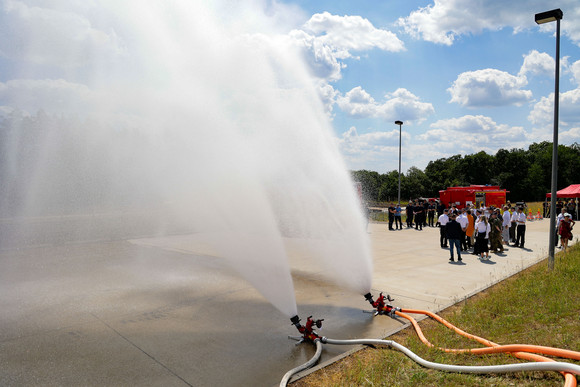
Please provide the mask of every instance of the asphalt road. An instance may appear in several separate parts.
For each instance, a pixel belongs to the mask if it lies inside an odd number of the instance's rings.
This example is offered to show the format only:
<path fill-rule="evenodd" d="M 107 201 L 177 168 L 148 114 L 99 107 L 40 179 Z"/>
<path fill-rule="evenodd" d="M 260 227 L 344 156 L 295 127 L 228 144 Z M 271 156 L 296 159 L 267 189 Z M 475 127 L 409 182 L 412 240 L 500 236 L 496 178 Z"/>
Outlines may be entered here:
<path fill-rule="evenodd" d="M 286 337 L 297 333 L 289 320 L 272 306 L 204 243 L 203 234 L 134 238 L 140 231 L 120 238 L 84 242 L 66 237 L 58 242 L 1 247 L 0 259 L 0 385 L 88 386 L 121 385 L 159 386 L 269 386 L 277 384 L 286 371 L 308 360 L 314 354 L 314 347 L 307 344 L 296 345 Z M 528 225 L 526 250 L 511 248 L 502 256 L 495 255 L 489 263 L 481 263 L 473 256 L 464 256 L 464 265 L 449 265 L 447 252 L 438 247 L 438 229 L 388 231 L 385 225 L 373 224 L 369 226 L 375 265 L 373 292 L 386 291 L 396 298 L 394 305 L 438 311 L 536 262 L 546 253 L 548 221 L 538 221 Z M 292 264 L 294 284 L 299 312 L 304 320 L 309 314 L 325 319 L 321 335 L 340 339 L 384 337 L 402 327 L 405 323 L 383 316 L 374 317 L 361 311 L 368 305 L 362 297 L 327 281 L 321 272 L 313 272 L 300 248 L 301 239 L 288 239 L 286 245 Z M 352 348 L 325 346 L 322 360 L 327 361 Z"/>

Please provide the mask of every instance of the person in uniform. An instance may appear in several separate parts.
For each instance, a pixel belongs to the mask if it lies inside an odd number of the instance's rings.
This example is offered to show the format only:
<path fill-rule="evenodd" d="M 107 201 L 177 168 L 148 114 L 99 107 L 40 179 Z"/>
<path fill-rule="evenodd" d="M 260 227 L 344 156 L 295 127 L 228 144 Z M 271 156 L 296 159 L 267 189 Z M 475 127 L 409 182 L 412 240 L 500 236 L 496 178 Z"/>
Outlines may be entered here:
<path fill-rule="evenodd" d="M 412 228 L 413 226 L 413 215 L 414 207 L 411 201 L 410 200 L 408 204 L 406 207 L 406 212 L 407 220 L 406 218 L 407 228 Z"/>
<path fill-rule="evenodd" d="M 388 208 L 388 226 L 389 230 L 393 231 L 393 225 L 395 218 L 395 207 L 393 203 L 390 203 L 389 207 Z"/>
<path fill-rule="evenodd" d="M 422 203 L 416 203 L 418 204 L 414 207 L 413 216 L 414 214 L 415 224 L 415 229 L 417 230 L 421 230 L 422 232 L 425 215 L 424 208 L 421 204 Z"/>
<path fill-rule="evenodd" d="M 493 211 L 490 216 L 490 221 L 489 219 L 490 227 L 490 231 L 489 235 L 490 241 L 490 250 L 494 252 L 498 252 L 502 253 L 504 250 L 502 242 L 502 227 L 503 221 L 498 218 L 498 211 Z"/>
<path fill-rule="evenodd" d="M 428 209 L 428 224 L 430 227 L 434 227 L 434 220 L 436 209 L 436 207 L 434 203 L 430 203 Z"/>

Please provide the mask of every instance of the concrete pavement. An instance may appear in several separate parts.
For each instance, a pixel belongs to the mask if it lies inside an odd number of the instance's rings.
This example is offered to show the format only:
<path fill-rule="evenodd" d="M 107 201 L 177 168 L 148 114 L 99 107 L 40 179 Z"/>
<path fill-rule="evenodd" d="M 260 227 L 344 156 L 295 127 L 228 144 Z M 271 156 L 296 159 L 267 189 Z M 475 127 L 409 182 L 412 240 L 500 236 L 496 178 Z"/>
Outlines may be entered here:
<path fill-rule="evenodd" d="M 288 319 L 269 304 L 256 290 L 229 268 L 205 241 L 204 233 L 120 241 L 80 243 L 3 250 L 0 255 L 0 385 L 13 386 L 31 385 L 62 386 L 92 385 L 195 386 L 237 386 L 276 385 L 286 371 L 308 360 L 315 351 L 312 345 L 295 346 L 286 336 L 296 334 Z M 439 248 L 439 229 L 388 231 L 386 224 L 369 224 L 374 261 L 373 292 L 386 291 L 395 298 L 394 305 L 438 311 L 503 279 L 541 260 L 547 253 L 549 220 L 528 222 L 525 250 L 511 247 L 502 255 L 493 255 L 489 262 L 480 262 L 475 256 L 466 254 L 462 265 L 448 263 L 449 252 Z M 300 239 L 287 239 L 286 244 L 291 263 L 299 313 L 304 320 L 307 315 L 325 319 L 321 334 L 334 338 L 384 337 L 403 327 L 405 323 L 383 316 L 373 317 L 362 312 L 369 304 L 360 296 L 329 282 L 320 272 L 312 272 Z M 354 347 L 324 347 L 322 362 L 327 361 Z"/>

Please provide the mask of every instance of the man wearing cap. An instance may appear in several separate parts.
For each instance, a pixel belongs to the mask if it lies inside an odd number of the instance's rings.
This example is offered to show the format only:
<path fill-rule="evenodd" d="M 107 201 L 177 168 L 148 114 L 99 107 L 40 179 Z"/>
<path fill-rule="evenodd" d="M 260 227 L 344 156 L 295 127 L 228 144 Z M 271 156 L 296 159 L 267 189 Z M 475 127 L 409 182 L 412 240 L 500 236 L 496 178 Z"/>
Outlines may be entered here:
<path fill-rule="evenodd" d="M 448 247 L 447 240 L 446 229 L 446 225 L 449 221 L 448 213 L 448 209 L 444 209 L 443 214 L 439 216 L 438 221 L 438 223 L 440 227 L 440 245 L 443 249 L 444 248 Z"/>

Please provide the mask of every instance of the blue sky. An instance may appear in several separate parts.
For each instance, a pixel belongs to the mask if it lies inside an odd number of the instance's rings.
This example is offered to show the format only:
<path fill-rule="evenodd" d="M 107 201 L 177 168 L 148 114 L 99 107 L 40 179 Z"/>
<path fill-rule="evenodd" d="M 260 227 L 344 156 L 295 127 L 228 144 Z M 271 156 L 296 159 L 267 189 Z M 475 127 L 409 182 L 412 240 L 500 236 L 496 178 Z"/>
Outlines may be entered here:
<path fill-rule="evenodd" d="M 349 169 L 368 169 L 383 173 L 397 169 L 399 133 L 394 120 L 404 120 L 402 166 L 403 172 L 412 166 L 424 168 L 429 161 L 457 154 L 469 154 L 483 150 L 492 154 L 501 148 L 525 148 L 532 143 L 552 139 L 555 41 L 555 22 L 537 27 L 533 14 L 559 7 L 563 10 L 561 51 L 560 144 L 580 143 L 580 3 L 576 0 L 553 1 L 543 0 L 449 0 L 445 1 L 371 0 L 350 1 L 248 0 L 243 16 L 227 9 L 237 2 L 225 1 L 214 7 L 214 12 L 223 12 L 224 23 L 236 24 L 249 20 L 241 31 L 271 36 L 297 50 L 309 69 L 312 83 L 317 89 L 332 126 L 336 143 Z M 89 104 L 94 80 L 85 76 L 92 71 L 86 57 L 80 58 L 78 52 L 88 52 L 89 61 L 104 63 L 116 56 L 123 56 L 123 48 L 131 44 L 124 33 L 124 27 L 99 8 L 100 3 L 115 4 L 111 1 L 51 0 L 0 0 L 0 114 L 9 114 L 15 107 L 33 115 L 38 108 L 61 114 L 50 106 L 57 100 L 72 113 Z M 195 5 L 205 2 L 177 0 L 159 4 L 181 3 Z M 125 11 L 131 7 L 115 5 L 117 10 Z"/>
<path fill-rule="evenodd" d="M 324 84 L 333 88 L 334 96 L 326 101 L 332 109 L 333 126 L 342 152 L 350 168 L 375 170 L 381 172 L 398 169 L 398 132 L 395 120 L 403 120 L 403 171 L 414 165 L 423 169 L 430 160 L 457 154 L 468 154 L 483 150 L 492 154 L 501 148 L 526 148 L 530 143 L 552 139 L 555 41 L 555 22 L 541 28 L 534 23 L 534 14 L 559 7 L 563 10 L 561 49 L 562 66 L 560 82 L 561 100 L 560 143 L 570 144 L 580 140 L 579 108 L 580 54 L 580 3 L 572 1 L 482 1 L 451 0 L 447 1 L 294 1 L 305 13 L 306 22 L 296 29 L 308 31 L 313 20 L 323 27 L 310 34 L 321 38 L 330 34 L 359 34 L 356 39 L 362 47 L 349 49 L 350 57 L 336 60 L 343 65 L 339 76 L 324 79 Z M 372 33 L 391 32 L 390 40 L 399 41 L 394 47 L 372 46 Z M 340 36 L 331 40 L 340 46 Z"/>

